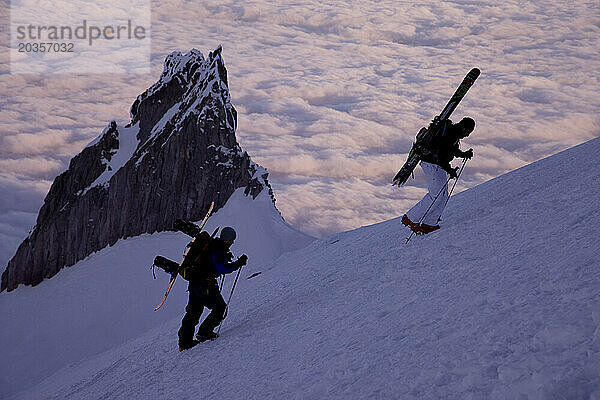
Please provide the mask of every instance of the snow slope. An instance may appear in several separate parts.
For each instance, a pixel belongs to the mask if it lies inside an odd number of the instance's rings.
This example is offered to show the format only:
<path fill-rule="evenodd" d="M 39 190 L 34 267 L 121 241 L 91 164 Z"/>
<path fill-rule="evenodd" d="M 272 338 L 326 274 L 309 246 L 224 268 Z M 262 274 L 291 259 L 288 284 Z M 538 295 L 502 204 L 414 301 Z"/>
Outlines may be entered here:
<path fill-rule="evenodd" d="M 235 399 L 365 399 L 600 399 L 600 256 L 597 249 L 599 231 L 600 173 L 597 167 L 600 142 L 598 138 L 458 194 L 450 199 L 441 230 L 403 245 L 408 232 L 397 219 L 328 237 L 266 265 L 260 277 L 240 281 L 219 339 L 180 354 L 176 348 L 176 334 L 184 305 L 178 304 L 178 317 L 165 321 L 140 336 L 98 355 L 68 366 L 37 385 L 10 398 L 19 399 Z"/>
<path fill-rule="evenodd" d="M 157 268 L 155 281 L 150 268 L 155 255 L 160 254 L 179 261 L 190 238 L 181 233 L 165 232 L 118 241 L 113 247 L 107 247 L 33 288 L 22 285 L 13 292 L 0 294 L 0 313 L 7 324 L 0 326 L 0 398 L 35 384 L 61 368 L 112 348 L 180 315 L 187 301 L 186 282 L 181 278 L 177 280 L 164 306 L 157 312 L 152 311 L 160 300 L 168 284 L 169 276 Z M 205 226 L 211 233 L 215 228 L 230 225 L 236 227 L 238 238 L 232 248 L 233 253 L 238 256 L 244 252 L 250 257 L 246 271 L 250 272 L 272 261 L 284 252 L 304 247 L 314 239 L 296 230 L 285 223 L 274 206 L 267 190 L 263 190 L 255 200 L 244 196 L 242 187 L 232 195 L 226 205 L 212 216 Z"/>

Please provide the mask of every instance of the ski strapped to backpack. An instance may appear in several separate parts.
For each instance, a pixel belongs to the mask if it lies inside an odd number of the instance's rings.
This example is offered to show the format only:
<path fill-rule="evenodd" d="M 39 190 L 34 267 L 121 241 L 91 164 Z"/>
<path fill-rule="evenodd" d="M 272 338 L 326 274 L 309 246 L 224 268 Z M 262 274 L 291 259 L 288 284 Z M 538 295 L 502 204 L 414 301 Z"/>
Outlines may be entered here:
<path fill-rule="evenodd" d="M 418 133 L 410 151 L 407 159 L 402 167 L 394 177 L 392 183 L 395 187 L 404 185 L 421 159 L 421 156 L 428 154 L 430 151 L 430 144 L 433 137 L 439 133 L 440 129 L 445 129 L 445 125 L 452 113 L 456 108 L 480 74 L 479 68 L 473 68 L 465 77 L 440 114 L 433 119 L 427 128 L 422 128 Z"/>
<path fill-rule="evenodd" d="M 200 243 L 203 243 L 207 245 L 211 238 L 209 234 L 201 231 L 210 216 L 214 207 L 214 201 L 212 201 L 208 211 L 201 223 L 198 227 L 197 232 L 192 241 L 188 246 L 185 252 L 181 263 L 177 264 L 161 256 L 156 256 L 154 263 L 157 267 L 162 268 L 169 273 L 170 273 L 171 277 L 168 287 L 161 301 L 155 309 L 156 312 L 165 302 L 178 274 L 182 272 L 187 268 L 193 265 L 194 259 L 198 257 L 197 250 L 202 250 L 204 245 Z M 205 241 L 206 237 L 208 237 L 208 241 Z M 195 243 L 198 239 L 198 244 Z M 167 268 L 163 268 L 164 265 Z"/>
<path fill-rule="evenodd" d="M 174 228 L 183 232 L 191 236 L 195 239 L 188 244 L 189 251 L 188 256 L 182 265 L 179 264 L 162 256 L 156 256 L 152 267 L 153 271 L 154 279 L 157 279 L 153 268 L 159 268 L 171 275 L 172 274 L 179 273 L 185 280 L 190 280 L 185 273 L 185 268 L 196 265 L 198 264 L 212 239 L 216 235 L 218 228 L 215 231 L 210 237 L 207 232 L 201 232 L 196 224 L 179 219 L 174 222 Z"/>

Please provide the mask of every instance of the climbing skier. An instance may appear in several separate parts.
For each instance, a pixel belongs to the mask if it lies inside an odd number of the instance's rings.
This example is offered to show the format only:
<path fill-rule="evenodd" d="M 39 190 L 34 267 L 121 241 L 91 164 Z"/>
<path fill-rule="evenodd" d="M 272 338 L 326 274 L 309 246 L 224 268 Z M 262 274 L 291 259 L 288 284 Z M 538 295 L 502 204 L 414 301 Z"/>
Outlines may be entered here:
<path fill-rule="evenodd" d="M 472 118 L 466 117 L 456 124 L 447 119 L 443 121 L 441 126 L 437 132 L 431 139 L 428 150 L 421 155 L 421 165 L 426 177 L 428 189 L 428 193 L 402 217 L 401 222 L 412 229 L 416 234 L 427 234 L 440 228 L 438 223 L 448 200 L 448 190 L 447 185 L 449 178 L 457 178 L 457 168 L 452 168 L 450 162 L 456 157 L 469 159 L 473 157 L 473 148 L 462 152 L 459 147 L 460 140 L 466 138 L 474 130 L 475 122 Z"/>
<path fill-rule="evenodd" d="M 220 293 L 216 278 L 221 275 L 230 273 L 246 265 L 248 257 L 244 254 L 232 263 L 233 256 L 229 249 L 236 239 L 236 231 L 230 227 L 225 227 L 221 232 L 220 237 L 212 239 L 201 259 L 190 267 L 185 269 L 182 274 L 189 282 L 189 299 L 178 335 L 179 339 L 179 352 L 193 347 L 200 342 L 218 337 L 217 333 L 213 331 L 221 322 L 225 318 L 226 304 Z M 195 341 L 193 338 L 194 330 L 200 319 L 205 306 L 212 311 L 205 319 L 200 326 Z"/>

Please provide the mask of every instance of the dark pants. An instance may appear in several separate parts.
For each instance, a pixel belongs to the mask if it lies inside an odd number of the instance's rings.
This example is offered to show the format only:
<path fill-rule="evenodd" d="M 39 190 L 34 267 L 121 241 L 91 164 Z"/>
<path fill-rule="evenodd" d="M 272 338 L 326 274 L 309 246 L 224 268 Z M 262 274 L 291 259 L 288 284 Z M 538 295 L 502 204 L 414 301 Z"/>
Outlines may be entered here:
<path fill-rule="evenodd" d="M 178 332 L 179 340 L 179 344 L 192 342 L 195 328 L 199 321 L 205 306 L 212 311 L 201 324 L 199 330 L 200 334 L 213 332 L 214 328 L 218 326 L 223 319 L 226 307 L 226 304 L 219 291 L 217 282 L 215 279 L 206 281 L 196 281 L 190 282 L 188 287 L 189 295 L 188 305 L 186 307 L 186 313 L 183 318 L 181 327 Z"/>

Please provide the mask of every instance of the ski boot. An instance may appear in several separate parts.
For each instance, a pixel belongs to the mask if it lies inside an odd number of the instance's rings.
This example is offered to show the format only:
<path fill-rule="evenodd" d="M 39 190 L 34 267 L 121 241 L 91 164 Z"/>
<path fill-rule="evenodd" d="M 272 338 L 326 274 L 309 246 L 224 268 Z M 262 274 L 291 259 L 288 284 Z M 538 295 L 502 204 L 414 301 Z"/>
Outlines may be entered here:
<path fill-rule="evenodd" d="M 190 349 L 196 346 L 196 345 L 200 343 L 200 341 L 196 340 L 191 340 L 191 341 L 183 343 L 179 343 L 179 351 L 181 352 L 185 350 Z"/>
<path fill-rule="evenodd" d="M 439 225 L 429 225 L 420 223 L 416 228 L 419 234 L 427 234 L 435 231 L 441 228 L 440 227 Z"/>
<path fill-rule="evenodd" d="M 401 220 L 402 224 L 409 227 L 414 232 L 418 234 L 420 234 L 422 233 L 418 230 L 419 226 L 419 225 L 414 223 L 408 218 L 406 214 L 404 214 Z"/>
<path fill-rule="evenodd" d="M 197 342 L 202 342 L 210 340 L 213 340 L 219 337 L 220 336 L 216 333 L 211 331 L 212 332 L 198 332 L 196 336 L 196 339 L 199 341 Z"/>

